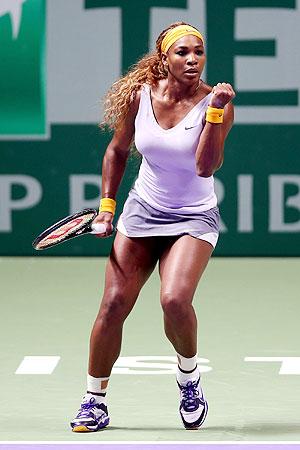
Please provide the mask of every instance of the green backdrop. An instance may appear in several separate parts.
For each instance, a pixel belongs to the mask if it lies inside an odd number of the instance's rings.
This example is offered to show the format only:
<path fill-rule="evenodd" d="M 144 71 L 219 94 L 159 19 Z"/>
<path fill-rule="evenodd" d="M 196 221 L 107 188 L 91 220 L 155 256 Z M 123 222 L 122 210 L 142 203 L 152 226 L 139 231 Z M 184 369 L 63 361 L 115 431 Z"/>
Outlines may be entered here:
<path fill-rule="evenodd" d="M 38 233 L 55 221 L 82 206 L 97 206 L 100 194 L 101 161 L 110 136 L 97 128 L 96 121 L 70 119 L 68 113 L 58 120 L 47 118 L 47 98 L 51 100 L 47 83 L 47 57 L 54 34 L 49 32 L 54 21 L 49 2 L 48 33 L 46 29 L 46 0 L 27 0 L 22 7 L 19 30 L 13 28 L 17 23 L 11 11 L 0 11 L 0 56 L 4 64 L 0 74 L 0 157 L 0 255 L 31 255 L 36 253 L 31 247 L 31 242 Z M 277 79 L 287 79 L 282 87 L 276 89 L 270 75 L 270 88 L 250 86 L 252 80 L 260 79 L 250 63 L 246 70 L 253 73 L 243 82 L 252 88 L 237 88 L 236 107 L 237 119 L 226 144 L 224 165 L 216 174 L 216 188 L 219 199 L 222 221 L 222 234 L 215 255 L 282 255 L 291 256 L 300 254 L 300 154 L 299 150 L 300 130 L 299 96 L 296 83 L 287 88 L 289 73 L 299 66 L 297 59 L 290 56 L 290 66 L 285 65 Z M 261 18 L 270 11 L 276 21 L 282 12 L 289 17 L 300 17 L 299 8 L 295 1 L 237 0 L 230 2 L 201 0 L 205 15 L 207 47 L 207 79 L 211 84 L 223 79 L 239 86 L 238 57 L 247 57 L 267 61 L 259 58 L 280 59 L 282 55 L 277 37 L 267 37 L 248 38 L 236 37 L 249 22 L 255 33 L 255 14 L 262 13 Z M 81 16 L 96 21 L 107 20 L 117 7 L 120 12 L 120 49 L 119 60 L 98 63 L 103 71 L 109 65 L 119 64 L 120 70 L 124 70 L 150 47 L 152 8 L 159 8 L 163 11 L 176 8 L 177 19 L 181 19 L 179 11 L 189 11 L 197 3 L 182 0 L 108 1 L 87 0 L 80 4 L 80 16 L 74 5 L 74 22 Z M 100 240 L 88 236 L 37 254 L 44 255 L 106 255 L 110 249 L 111 239 Z M 117 216 L 136 175 L 139 160 L 132 155 L 119 192 Z M 282 20 L 281 31 L 290 37 L 295 31 L 288 20 Z M 53 63 L 48 70 L 50 75 L 62 69 Z M 76 94 L 85 96 L 83 79 L 81 89 L 76 86 Z M 70 17 L 61 14 L 61 19 L 69 26 Z M 83 57 L 83 50 L 76 48 L 76 58 Z M 265 86 L 265 73 L 261 73 L 261 85 Z M 111 15 L 111 27 L 115 18 Z M 52 106 L 52 117 L 56 109 Z M 195 23 L 192 16 L 189 21 Z"/>

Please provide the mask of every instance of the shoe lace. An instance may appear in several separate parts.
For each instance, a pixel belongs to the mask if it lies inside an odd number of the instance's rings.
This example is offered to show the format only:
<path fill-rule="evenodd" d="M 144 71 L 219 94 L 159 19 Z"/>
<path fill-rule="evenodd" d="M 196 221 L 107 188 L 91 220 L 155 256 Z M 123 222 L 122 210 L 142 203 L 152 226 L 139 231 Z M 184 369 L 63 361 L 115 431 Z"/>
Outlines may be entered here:
<path fill-rule="evenodd" d="M 197 381 L 188 381 L 186 385 L 185 386 L 181 386 L 182 398 L 182 402 L 185 408 L 189 408 L 197 405 L 197 399 L 199 396 L 198 383 Z"/>
<path fill-rule="evenodd" d="M 95 398 L 91 398 L 88 403 L 82 403 L 78 412 L 77 418 L 88 417 L 92 416 L 91 415 L 91 413 L 93 413 L 96 408 Z"/>

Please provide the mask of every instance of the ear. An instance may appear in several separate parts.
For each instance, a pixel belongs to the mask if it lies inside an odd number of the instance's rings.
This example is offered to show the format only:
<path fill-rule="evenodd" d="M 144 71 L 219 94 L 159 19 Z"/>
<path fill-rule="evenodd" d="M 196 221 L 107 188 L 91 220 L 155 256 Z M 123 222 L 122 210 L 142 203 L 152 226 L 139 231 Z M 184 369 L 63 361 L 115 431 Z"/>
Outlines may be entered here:
<path fill-rule="evenodd" d="M 161 59 L 164 66 L 165 65 L 168 63 L 167 59 L 168 57 L 166 53 L 162 53 L 161 55 Z"/>

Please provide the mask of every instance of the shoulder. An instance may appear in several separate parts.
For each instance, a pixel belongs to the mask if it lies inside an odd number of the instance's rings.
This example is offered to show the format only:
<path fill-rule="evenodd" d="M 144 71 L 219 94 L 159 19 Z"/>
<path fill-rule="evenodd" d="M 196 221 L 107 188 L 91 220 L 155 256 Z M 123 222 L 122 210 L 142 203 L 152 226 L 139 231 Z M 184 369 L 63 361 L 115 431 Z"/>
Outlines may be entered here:
<path fill-rule="evenodd" d="M 139 108 L 142 87 L 137 90 L 132 92 L 131 94 L 128 102 L 126 111 L 120 121 L 120 125 L 117 130 L 116 128 L 117 134 L 118 136 L 121 135 L 129 133 L 133 134 L 135 125 L 135 119 L 137 115 Z"/>
<path fill-rule="evenodd" d="M 160 79 L 155 83 L 147 85 L 149 89 L 151 92 L 151 96 L 152 96 L 157 100 L 161 100 L 163 96 L 163 92 L 167 89 L 168 83 L 167 79 Z"/>
<path fill-rule="evenodd" d="M 159 95 L 162 85 L 161 87 L 160 81 L 164 81 L 163 80 L 159 80 L 159 82 L 155 84 L 151 85 L 147 83 L 143 84 L 139 89 L 133 92 L 130 99 L 129 112 L 128 110 L 129 114 L 131 114 L 136 115 L 138 111 L 141 99 L 142 93 L 142 92 L 146 92 L 147 93 L 155 96 Z"/>
<path fill-rule="evenodd" d="M 141 93 L 143 89 L 143 86 L 136 90 L 131 93 L 131 94 L 127 111 L 124 120 L 125 118 L 124 123 L 127 127 L 129 123 L 134 123 L 136 116 L 138 112 L 141 99 Z"/>
<path fill-rule="evenodd" d="M 140 101 L 141 97 L 141 92 L 143 88 L 143 86 L 136 91 L 133 92 L 130 99 L 129 112 L 130 113 L 136 115 L 139 108 Z"/>

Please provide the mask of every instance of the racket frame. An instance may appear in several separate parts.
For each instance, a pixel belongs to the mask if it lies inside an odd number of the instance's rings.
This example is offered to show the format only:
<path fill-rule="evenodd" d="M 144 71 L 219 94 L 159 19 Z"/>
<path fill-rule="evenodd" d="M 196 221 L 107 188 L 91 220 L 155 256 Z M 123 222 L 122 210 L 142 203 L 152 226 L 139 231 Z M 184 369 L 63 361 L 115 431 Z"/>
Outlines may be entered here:
<path fill-rule="evenodd" d="M 43 250 L 52 247 L 68 240 L 79 236 L 86 233 L 91 233 L 92 229 L 91 225 L 93 221 L 98 214 L 98 210 L 91 208 L 86 208 L 86 209 L 68 216 L 60 220 L 48 228 L 38 235 L 32 243 L 33 248 L 36 250 Z M 36 248 L 38 244 L 49 235 L 59 228 L 71 221 L 88 214 L 94 214 L 90 219 L 74 231 L 69 234 L 64 238 L 54 243 L 50 243 L 40 248 Z"/>

